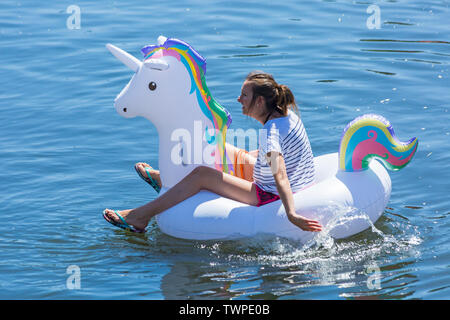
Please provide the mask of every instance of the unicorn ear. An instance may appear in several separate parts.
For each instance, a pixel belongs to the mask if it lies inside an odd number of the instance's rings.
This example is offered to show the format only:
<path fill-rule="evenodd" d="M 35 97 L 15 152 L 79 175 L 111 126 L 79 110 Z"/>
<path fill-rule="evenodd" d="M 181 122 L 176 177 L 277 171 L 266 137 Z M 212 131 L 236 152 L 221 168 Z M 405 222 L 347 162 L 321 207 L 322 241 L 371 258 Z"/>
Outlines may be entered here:
<path fill-rule="evenodd" d="M 149 68 L 152 69 L 160 70 L 161 71 L 166 70 L 169 68 L 169 64 L 165 61 L 161 59 L 149 59 L 145 61 L 144 60 L 144 65 Z"/>
<path fill-rule="evenodd" d="M 157 40 L 158 45 L 162 46 L 167 40 L 167 37 L 166 37 L 162 35 L 160 35 Z"/>

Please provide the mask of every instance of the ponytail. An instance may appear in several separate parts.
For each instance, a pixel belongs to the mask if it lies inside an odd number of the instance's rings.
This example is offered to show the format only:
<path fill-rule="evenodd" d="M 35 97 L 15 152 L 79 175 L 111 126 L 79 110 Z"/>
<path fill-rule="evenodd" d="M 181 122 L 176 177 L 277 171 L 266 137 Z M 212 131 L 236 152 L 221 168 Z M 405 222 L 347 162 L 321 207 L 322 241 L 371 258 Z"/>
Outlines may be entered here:
<path fill-rule="evenodd" d="M 291 90 L 285 85 L 279 85 L 277 88 L 277 93 L 278 95 L 277 106 L 280 110 L 281 109 L 283 115 L 287 114 L 289 109 L 296 111 L 298 110 L 295 100 L 295 98 Z"/>

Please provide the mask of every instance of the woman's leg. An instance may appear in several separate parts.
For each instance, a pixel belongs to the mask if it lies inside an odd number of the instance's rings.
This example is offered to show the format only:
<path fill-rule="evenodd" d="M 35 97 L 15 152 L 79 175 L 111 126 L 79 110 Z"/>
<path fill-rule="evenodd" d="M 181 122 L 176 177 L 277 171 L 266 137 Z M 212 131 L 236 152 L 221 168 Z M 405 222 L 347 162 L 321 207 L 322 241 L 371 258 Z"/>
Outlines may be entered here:
<path fill-rule="evenodd" d="M 240 149 L 230 144 L 226 143 L 226 149 L 228 154 L 230 158 L 233 162 L 233 166 L 239 165 L 243 164 L 243 175 L 240 174 L 237 176 L 251 182 L 253 181 L 253 170 L 258 154 L 258 150 L 255 150 L 247 152 L 246 153 L 244 149 Z M 135 168 L 140 171 L 143 176 L 147 176 L 146 168 L 152 167 L 150 165 L 144 162 L 140 162 L 135 164 Z M 153 179 L 157 181 L 158 184 L 161 188 L 162 184 L 159 170 L 152 169 L 148 169 L 150 174 Z"/>
<path fill-rule="evenodd" d="M 243 149 L 240 149 L 230 144 L 226 143 L 226 150 L 228 155 L 233 162 L 235 173 L 236 176 L 251 182 L 253 181 L 253 170 L 256 160 L 258 154 L 258 150 L 248 152 Z"/>
<path fill-rule="evenodd" d="M 140 207 L 134 209 L 118 212 L 125 220 L 129 224 L 140 230 L 144 230 L 152 217 L 168 209 L 199 192 L 201 190 L 208 190 L 221 196 L 252 205 L 257 205 L 258 201 L 254 185 L 249 181 L 224 173 L 220 172 L 213 168 L 200 166 L 196 168 L 178 183 L 158 198 Z M 112 211 L 107 209 L 105 213 L 109 219 L 120 222 L 118 217 Z"/>
<path fill-rule="evenodd" d="M 147 174 L 146 168 L 150 168 L 152 169 L 148 169 L 150 176 L 156 181 L 160 188 L 161 188 L 162 184 L 159 171 L 154 169 L 148 164 L 143 162 L 138 162 L 140 163 L 136 163 L 135 166 L 136 170 L 139 170 L 142 175 L 142 176 L 146 177 L 148 175 Z"/>

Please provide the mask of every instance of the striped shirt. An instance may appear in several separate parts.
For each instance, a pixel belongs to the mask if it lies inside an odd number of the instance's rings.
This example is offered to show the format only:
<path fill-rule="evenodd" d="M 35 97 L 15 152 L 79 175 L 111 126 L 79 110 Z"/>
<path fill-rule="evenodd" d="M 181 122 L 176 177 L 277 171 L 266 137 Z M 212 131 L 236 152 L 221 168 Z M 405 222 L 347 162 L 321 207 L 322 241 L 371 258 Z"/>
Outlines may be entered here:
<path fill-rule="evenodd" d="M 292 192 L 298 191 L 314 182 L 315 178 L 315 171 L 311 146 L 301 119 L 294 112 L 289 111 L 287 116 L 268 120 L 265 124 L 259 135 L 259 148 L 257 160 L 254 167 L 253 178 L 255 184 L 263 190 L 271 193 L 278 194 L 274 177 L 266 158 L 267 153 L 274 151 L 279 152 L 283 156 L 286 168 L 286 172 L 291 186 Z"/>

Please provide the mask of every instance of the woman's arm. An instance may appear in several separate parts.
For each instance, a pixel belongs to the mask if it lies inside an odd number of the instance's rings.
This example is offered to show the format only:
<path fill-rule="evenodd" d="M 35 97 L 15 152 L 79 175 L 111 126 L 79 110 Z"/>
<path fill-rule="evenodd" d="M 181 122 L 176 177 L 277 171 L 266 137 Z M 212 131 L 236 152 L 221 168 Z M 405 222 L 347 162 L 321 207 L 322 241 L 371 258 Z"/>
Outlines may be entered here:
<path fill-rule="evenodd" d="M 278 193 L 285 208 L 289 221 L 300 228 L 305 231 L 311 231 L 316 232 L 321 231 L 321 226 L 319 222 L 314 220 L 308 219 L 296 213 L 295 210 L 293 195 L 287 175 L 286 170 L 284 159 L 280 153 L 276 152 L 269 152 L 267 155 L 268 162 L 270 165 L 273 173 L 277 188 Z"/>

